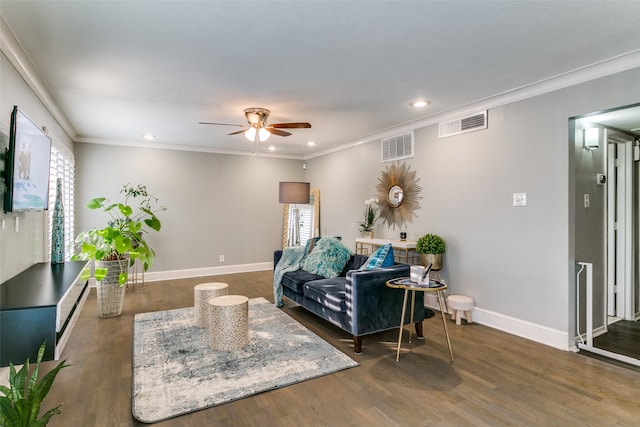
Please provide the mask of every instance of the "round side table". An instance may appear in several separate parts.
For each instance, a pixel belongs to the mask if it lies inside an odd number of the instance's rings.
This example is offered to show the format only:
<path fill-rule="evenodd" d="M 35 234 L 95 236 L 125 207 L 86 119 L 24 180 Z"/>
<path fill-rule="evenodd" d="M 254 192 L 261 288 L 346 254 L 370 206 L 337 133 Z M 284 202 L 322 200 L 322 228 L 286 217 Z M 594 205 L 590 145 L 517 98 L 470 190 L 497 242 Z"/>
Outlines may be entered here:
<path fill-rule="evenodd" d="M 209 330 L 208 339 L 209 347 L 215 351 L 231 351 L 238 350 L 249 344 L 248 319 L 248 297 L 239 295 L 227 295 L 213 298 L 208 301 L 209 307 Z"/>
<path fill-rule="evenodd" d="M 209 311 L 208 300 L 212 298 L 228 294 L 228 284 L 223 282 L 209 282 L 199 284 L 194 287 L 194 311 L 196 324 L 201 327 L 209 327 Z"/>
<path fill-rule="evenodd" d="M 413 323 L 413 315 L 415 303 L 415 291 L 430 292 L 435 292 L 437 296 L 440 309 L 442 316 L 443 326 L 449 350 L 451 362 L 454 363 L 454 358 L 451 345 L 445 318 L 445 311 L 446 303 L 444 299 L 444 292 L 447 288 L 445 281 L 432 280 L 427 284 L 423 285 L 412 281 L 410 277 L 401 277 L 387 281 L 385 286 L 404 290 L 404 294 L 397 350 L 396 362 L 399 360 L 405 316 L 409 290 L 412 292 L 411 307 L 411 326 Z M 409 342 L 411 342 L 411 329 L 409 332 Z"/>

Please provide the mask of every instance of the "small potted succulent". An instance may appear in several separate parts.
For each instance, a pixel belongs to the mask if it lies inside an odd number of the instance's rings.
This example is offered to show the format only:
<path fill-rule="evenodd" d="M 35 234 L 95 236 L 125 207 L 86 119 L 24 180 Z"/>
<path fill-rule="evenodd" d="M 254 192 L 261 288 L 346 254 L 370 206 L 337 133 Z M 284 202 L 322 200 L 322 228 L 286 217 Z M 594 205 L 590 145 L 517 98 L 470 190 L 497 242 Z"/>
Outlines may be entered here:
<path fill-rule="evenodd" d="M 137 261 L 141 262 L 145 272 L 155 261 L 155 252 L 145 240 L 145 235 L 152 230 L 158 232 L 161 228 L 161 222 L 155 214 L 167 208 L 156 206 L 158 199 L 148 193 L 146 186 L 140 185 L 135 187 L 125 184 L 120 192 L 125 195 L 123 203 L 111 203 L 102 197 L 92 199 L 85 207 L 94 210 L 101 209 L 109 215 L 110 219 L 104 228 L 97 228 L 81 232 L 76 239 L 76 243 L 80 245 L 80 253 L 73 257 L 79 260 L 91 260 L 95 262 L 94 276 L 97 282 L 98 312 L 100 317 L 115 317 L 121 314 L 125 290 L 123 286 L 128 280 L 128 270 Z M 81 277 L 86 280 L 91 276 L 88 268 Z"/>
<path fill-rule="evenodd" d="M 424 265 L 432 264 L 432 270 L 436 271 L 442 269 L 443 263 L 443 255 L 445 252 L 446 247 L 445 242 L 439 235 L 433 234 L 427 234 L 418 238 L 416 245 L 416 252 L 417 252 L 423 255 L 422 259 Z"/>

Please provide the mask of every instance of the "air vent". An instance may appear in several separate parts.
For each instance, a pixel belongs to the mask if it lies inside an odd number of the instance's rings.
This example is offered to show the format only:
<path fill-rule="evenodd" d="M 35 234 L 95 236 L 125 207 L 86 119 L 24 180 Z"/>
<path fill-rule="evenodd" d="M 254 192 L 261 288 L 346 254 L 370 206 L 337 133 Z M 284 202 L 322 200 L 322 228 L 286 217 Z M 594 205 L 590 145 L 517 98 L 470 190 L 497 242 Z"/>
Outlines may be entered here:
<path fill-rule="evenodd" d="M 487 110 L 462 118 L 453 120 L 439 124 L 439 138 L 441 138 L 479 130 L 487 128 Z"/>
<path fill-rule="evenodd" d="M 397 136 L 385 139 L 382 140 L 382 162 L 392 161 L 409 158 L 414 156 L 413 137 L 413 133 Z"/>

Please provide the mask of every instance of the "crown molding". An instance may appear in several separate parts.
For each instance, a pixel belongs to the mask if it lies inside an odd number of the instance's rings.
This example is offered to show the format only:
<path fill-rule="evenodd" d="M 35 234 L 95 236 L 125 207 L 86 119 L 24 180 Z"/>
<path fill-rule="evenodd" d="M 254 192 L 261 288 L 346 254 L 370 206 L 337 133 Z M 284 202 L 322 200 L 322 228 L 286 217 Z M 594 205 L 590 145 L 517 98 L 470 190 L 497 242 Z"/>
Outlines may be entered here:
<path fill-rule="evenodd" d="M 304 160 L 322 156 L 367 143 L 411 132 L 415 130 L 482 111 L 531 98 L 593 80 L 640 67 L 640 49 L 628 53 L 535 82 L 459 106 L 453 109 L 367 135 L 329 149 L 305 156 Z"/>
<path fill-rule="evenodd" d="M 640 49 L 605 60 L 545 79 L 465 104 L 447 111 L 372 133 L 318 152 L 302 156 L 290 156 L 267 153 L 257 154 L 264 157 L 285 158 L 303 160 L 319 157 L 367 143 L 409 132 L 479 111 L 494 108 L 530 98 L 592 80 L 636 68 L 640 67 Z M 72 139 L 79 142 L 175 150 L 192 151 L 239 155 L 257 155 L 253 153 L 204 147 L 172 144 L 151 144 L 93 139 L 80 137 L 60 107 L 3 18 L 0 15 L 0 49 L 59 124 Z"/>
<path fill-rule="evenodd" d="M 60 107 L 52 94 L 42 79 L 31 61 L 9 27 L 0 15 L 0 49 L 28 85 L 53 117 L 64 130 L 71 139 L 77 136 L 75 129 Z"/>
<path fill-rule="evenodd" d="M 279 155 L 267 152 L 262 152 L 256 153 L 244 151 L 220 149 L 212 147 L 207 147 L 190 145 L 172 144 L 132 141 L 112 140 L 95 138 L 77 137 L 74 142 L 81 143 L 107 145 L 114 146 L 170 150 L 219 154 L 264 157 L 292 159 L 295 160 L 303 160 L 302 156 L 288 155 Z"/>

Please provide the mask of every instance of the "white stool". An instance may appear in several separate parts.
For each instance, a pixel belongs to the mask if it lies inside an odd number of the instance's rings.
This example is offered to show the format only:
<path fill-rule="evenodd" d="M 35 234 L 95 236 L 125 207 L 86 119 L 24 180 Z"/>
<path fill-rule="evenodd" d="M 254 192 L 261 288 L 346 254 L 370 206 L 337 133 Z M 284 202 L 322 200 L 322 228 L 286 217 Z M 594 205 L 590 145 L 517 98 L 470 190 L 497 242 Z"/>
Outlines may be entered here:
<path fill-rule="evenodd" d="M 201 327 L 209 327 L 209 311 L 208 300 L 212 298 L 228 294 L 228 284 L 221 282 L 210 282 L 208 283 L 203 283 L 199 284 L 194 287 L 194 312 L 196 324 Z"/>
<path fill-rule="evenodd" d="M 451 318 L 456 320 L 456 324 L 459 325 L 461 324 L 461 313 L 464 312 L 467 323 L 472 323 L 473 299 L 469 297 L 460 295 L 451 295 L 447 297 L 447 303 L 449 307 L 452 311 Z"/>
<path fill-rule="evenodd" d="M 240 349 L 249 344 L 248 321 L 248 299 L 246 296 L 234 295 L 227 295 L 210 299 L 208 302 L 209 306 L 209 330 L 208 339 L 209 347 L 215 351 L 231 351 Z"/>

